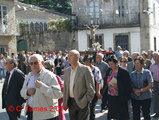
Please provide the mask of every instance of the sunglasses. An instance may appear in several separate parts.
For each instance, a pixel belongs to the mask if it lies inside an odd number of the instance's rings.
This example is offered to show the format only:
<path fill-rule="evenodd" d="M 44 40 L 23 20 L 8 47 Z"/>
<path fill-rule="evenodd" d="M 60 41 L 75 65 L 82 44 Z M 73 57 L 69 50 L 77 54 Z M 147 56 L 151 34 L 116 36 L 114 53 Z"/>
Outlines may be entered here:
<path fill-rule="evenodd" d="M 37 61 L 35 62 L 30 62 L 31 67 L 33 65 L 38 65 L 40 63 Z"/>

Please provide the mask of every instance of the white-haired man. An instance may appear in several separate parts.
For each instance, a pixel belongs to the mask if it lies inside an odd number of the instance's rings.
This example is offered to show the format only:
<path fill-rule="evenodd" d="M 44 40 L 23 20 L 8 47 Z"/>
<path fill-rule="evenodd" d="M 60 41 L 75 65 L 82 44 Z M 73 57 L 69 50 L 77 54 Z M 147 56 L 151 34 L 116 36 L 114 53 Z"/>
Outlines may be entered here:
<path fill-rule="evenodd" d="M 127 57 L 129 63 L 130 61 L 131 63 L 132 59 L 130 56 L 129 58 L 129 52 L 130 51 L 126 50 L 123 52 L 123 56 L 126 57 Z"/>
<path fill-rule="evenodd" d="M 70 67 L 64 71 L 64 95 L 63 99 L 64 105 L 65 107 L 65 105 L 69 107 L 69 110 L 70 120 L 89 120 L 90 110 L 90 100 L 91 102 L 94 96 L 95 90 L 94 78 L 91 70 L 88 66 L 82 65 L 79 61 L 80 54 L 79 53 L 77 50 L 72 50 L 69 52 L 68 59 L 69 64 L 70 62 L 71 67 Z"/>
<path fill-rule="evenodd" d="M 106 62 L 103 61 L 103 54 L 101 53 L 97 53 L 96 56 L 96 61 L 95 66 L 97 66 L 100 70 L 102 74 L 102 78 L 104 81 L 104 87 L 106 84 L 106 71 L 108 70 L 109 66 Z M 107 108 L 107 91 L 105 90 L 106 91 L 101 91 L 103 96 L 102 98 L 101 111 L 101 112 L 105 109 Z"/>
<path fill-rule="evenodd" d="M 57 120 L 58 118 L 58 112 L 56 109 L 57 106 L 58 108 L 58 98 L 60 98 L 62 97 L 62 93 L 60 87 L 56 78 L 55 74 L 54 74 L 43 67 L 44 61 L 41 55 L 37 54 L 33 54 L 35 55 L 30 56 L 30 64 L 32 72 L 29 73 L 25 80 L 23 87 L 21 91 L 21 96 L 25 99 L 27 100 L 27 110 L 28 120 Z"/>
<path fill-rule="evenodd" d="M 116 49 L 115 54 L 118 59 L 122 56 L 123 56 L 123 52 L 121 46 L 117 46 L 117 51 Z"/>

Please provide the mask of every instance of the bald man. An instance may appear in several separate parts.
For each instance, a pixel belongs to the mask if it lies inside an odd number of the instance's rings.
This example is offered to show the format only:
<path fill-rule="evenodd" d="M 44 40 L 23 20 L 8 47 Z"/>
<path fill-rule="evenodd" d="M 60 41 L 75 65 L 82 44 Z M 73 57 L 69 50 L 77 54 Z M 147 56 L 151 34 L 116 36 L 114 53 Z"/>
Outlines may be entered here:
<path fill-rule="evenodd" d="M 90 112 L 90 100 L 91 102 L 93 98 L 95 93 L 95 89 L 94 78 L 91 70 L 88 66 L 82 65 L 79 61 L 80 54 L 79 53 L 77 50 L 72 50 L 69 52 L 68 59 L 69 64 L 70 62 L 71 67 L 70 67 L 64 71 L 64 96 L 63 98 L 64 106 L 68 106 L 69 110 L 69 112 L 70 120 L 89 120 Z"/>

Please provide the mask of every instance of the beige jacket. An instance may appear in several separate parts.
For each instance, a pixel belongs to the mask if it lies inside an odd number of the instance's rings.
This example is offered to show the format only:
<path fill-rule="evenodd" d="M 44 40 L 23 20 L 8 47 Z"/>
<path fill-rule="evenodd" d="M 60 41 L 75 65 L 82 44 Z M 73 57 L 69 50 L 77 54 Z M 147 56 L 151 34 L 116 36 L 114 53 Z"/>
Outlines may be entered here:
<path fill-rule="evenodd" d="M 94 79 L 91 69 L 88 67 L 79 63 L 77 69 L 74 81 L 73 94 L 74 92 L 74 98 L 78 106 L 82 109 L 86 107 L 89 102 L 93 99 L 95 92 L 95 88 Z M 69 95 L 69 91 L 70 81 L 71 68 L 69 68 L 65 71 L 64 72 L 64 88 L 63 93 L 64 91 L 63 95 L 64 94 L 63 100 L 64 106 L 68 106 Z"/>
<path fill-rule="evenodd" d="M 58 99 L 62 97 L 62 93 L 60 87 L 56 78 L 55 74 L 49 71 L 44 68 L 40 71 L 40 73 L 39 78 L 41 82 L 43 82 L 42 86 L 40 88 L 36 88 L 36 91 L 34 95 L 33 96 L 33 120 L 41 120 L 53 118 L 57 116 L 58 116 L 58 110 L 57 112 L 56 107 L 58 107 Z M 24 99 L 29 100 L 27 99 L 31 96 L 27 96 L 27 91 L 28 87 L 27 87 L 29 79 L 30 79 L 31 75 L 31 73 L 29 73 L 24 82 L 23 87 L 21 90 L 21 95 Z"/>

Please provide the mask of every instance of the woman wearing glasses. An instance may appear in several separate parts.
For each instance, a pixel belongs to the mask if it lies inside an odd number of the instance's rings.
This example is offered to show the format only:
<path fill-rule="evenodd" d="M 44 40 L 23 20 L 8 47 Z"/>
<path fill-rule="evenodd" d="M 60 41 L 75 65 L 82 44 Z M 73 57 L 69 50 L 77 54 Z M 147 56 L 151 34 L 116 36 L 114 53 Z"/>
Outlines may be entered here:
<path fill-rule="evenodd" d="M 131 82 L 133 90 L 132 95 L 132 99 L 133 115 L 133 120 L 140 120 L 140 111 L 141 109 L 143 114 L 144 120 L 150 120 L 150 109 L 151 103 L 152 93 L 151 89 L 153 85 L 153 79 L 150 71 L 146 69 L 143 68 L 144 64 L 144 58 L 142 56 L 138 56 L 135 60 L 135 64 L 136 70 L 131 73 Z"/>
<path fill-rule="evenodd" d="M 129 120 L 128 105 L 128 100 L 130 99 L 131 93 L 131 86 L 130 77 L 128 71 L 122 68 L 118 65 L 118 61 L 116 57 L 113 54 L 108 60 L 110 67 L 107 71 L 107 78 L 108 96 L 108 113 L 107 120 L 115 119 L 118 120 Z"/>
<path fill-rule="evenodd" d="M 127 69 L 127 65 L 128 61 L 127 57 L 122 56 L 120 59 L 120 66 L 125 69 Z"/>

